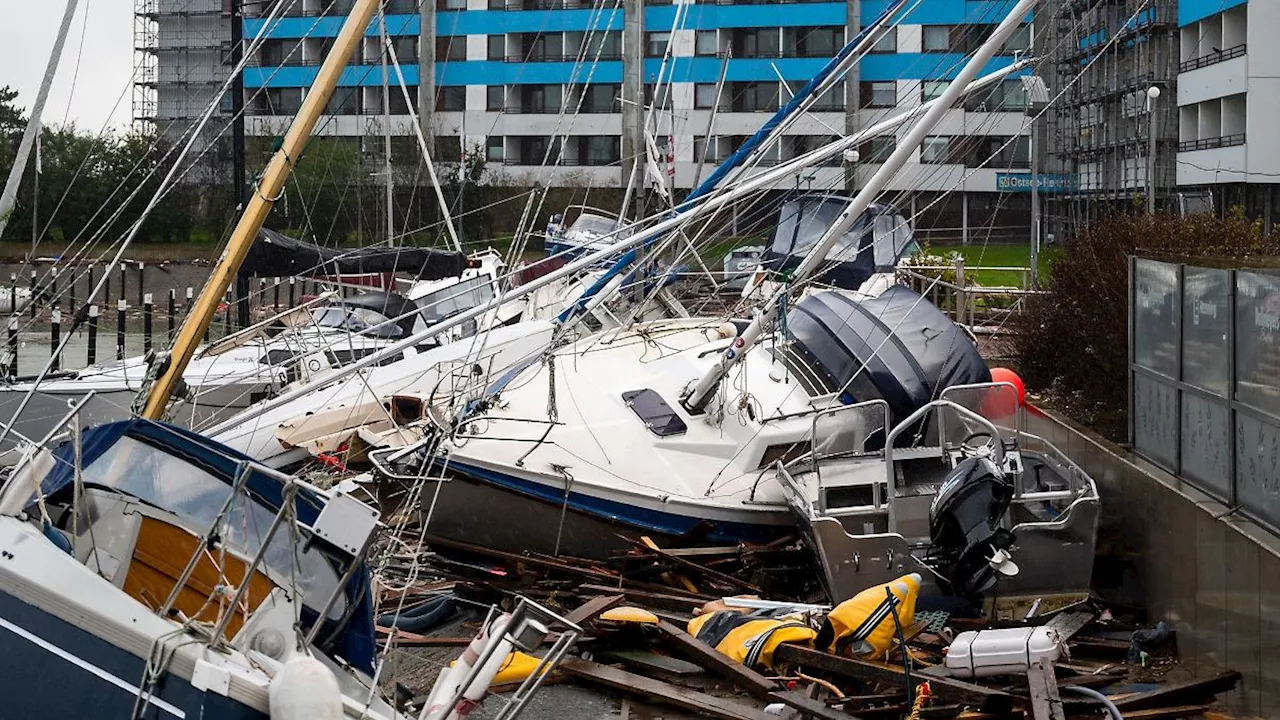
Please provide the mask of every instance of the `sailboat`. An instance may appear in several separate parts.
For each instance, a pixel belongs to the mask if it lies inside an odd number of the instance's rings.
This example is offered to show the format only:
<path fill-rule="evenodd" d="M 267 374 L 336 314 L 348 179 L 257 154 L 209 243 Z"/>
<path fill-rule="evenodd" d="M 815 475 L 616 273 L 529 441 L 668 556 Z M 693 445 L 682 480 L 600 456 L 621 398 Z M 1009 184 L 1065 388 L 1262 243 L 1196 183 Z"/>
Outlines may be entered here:
<path fill-rule="evenodd" d="M 726 544 L 774 540 L 796 528 L 796 508 L 815 526 L 826 514 L 865 510 L 866 526 L 842 525 L 889 547 L 887 536 L 901 540 L 863 575 L 928 570 L 928 577 L 962 595 L 1018 585 L 1009 552 L 1016 534 L 1050 536 L 1079 509 L 1083 518 L 1099 501 L 1092 481 L 1028 450 L 1025 464 L 1005 384 L 995 383 L 968 335 L 928 301 L 904 287 L 891 287 L 871 299 L 843 289 L 814 290 L 795 300 L 787 287 L 769 297 L 749 320 L 672 319 L 599 333 L 557 348 L 492 383 L 486 396 L 459 413 L 430 416 L 420 443 L 370 452 L 373 482 L 400 482 L 425 476 L 440 478 L 426 533 L 512 549 L 603 556 L 627 544 L 615 534 L 661 538 L 672 542 Z M 1037 0 L 1021 0 L 938 100 L 913 126 L 881 169 L 838 215 L 791 274 L 790 286 L 804 287 L 827 266 L 830 252 L 858 222 L 875 197 Z M 957 521 L 950 503 L 933 504 L 951 488 L 989 488 L 999 511 L 985 533 L 948 531 Z M 1014 497 L 1045 504 L 1045 517 L 1015 523 Z M 1092 531 L 1086 519 L 1074 555 L 1092 557 Z M 880 411 L 878 429 L 845 407 Z M 948 390 L 963 389 L 974 396 L 963 405 Z M 493 522 L 518 513 L 522 523 Z"/>

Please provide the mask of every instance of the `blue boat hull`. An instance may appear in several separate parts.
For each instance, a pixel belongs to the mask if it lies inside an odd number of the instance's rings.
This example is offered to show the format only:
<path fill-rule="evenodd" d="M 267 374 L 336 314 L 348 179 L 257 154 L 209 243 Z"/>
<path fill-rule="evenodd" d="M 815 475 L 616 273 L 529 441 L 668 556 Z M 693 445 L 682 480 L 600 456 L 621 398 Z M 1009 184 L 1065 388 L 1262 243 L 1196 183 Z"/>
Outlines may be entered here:
<path fill-rule="evenodd" d="M 56 617 L 0 591 L 0 657 L 4 658 L 0 678 L 0 717 L 48 720 L 82 720 L 93 718 L 128 720 L 134 711 L 146 661 Z M 266 719 L 267 715 L 220 695 L 204 692 L 170 673 L 160 679 L 145 712 L 137 716 L 146 720 L 202 719 L 233 720 Z"/>

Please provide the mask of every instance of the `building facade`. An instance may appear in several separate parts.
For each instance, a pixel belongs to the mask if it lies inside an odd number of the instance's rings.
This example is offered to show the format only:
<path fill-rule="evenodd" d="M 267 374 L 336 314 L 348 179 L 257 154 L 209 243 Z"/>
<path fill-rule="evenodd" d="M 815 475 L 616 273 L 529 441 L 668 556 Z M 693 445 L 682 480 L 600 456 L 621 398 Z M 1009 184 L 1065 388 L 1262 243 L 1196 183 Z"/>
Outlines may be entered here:
<path fill-rule="evenodd" d="M 1239 207 L 1250 217 L 1263 219 L 1266 232 L 1280 219 L 1280 139 L 1271 127 L 1280 110 L 1280 45 L 1274 47 L 1262 37 L 1280 26 L 1280 4 L 1258 0 L 1182 0 L 1178 18 L 1181 40 L 1177 93 L 1178 119 L 1177 186 L 1182 193 L 1208 190 L 1220 212 Z"/>
<path fill-rule="evenodd" d="M 381 153 L 381 136 L 390 131 L 398 152 L 417 153 L 412 124 L 419 121 L 432 143 L 436 160 L 455 161 L 466 151 L 479 153 L 512 186 L 543 184 L 622 188 L 631 180 L 634 161 L 651 141 L 658 149 L 661 176 L 678 190 L 691 188 L 822 67 L 846 41 L 887 6 L 885 0 L 836 2 L 644 2 L 632 0 L 442 0 L 424 9 L 418 0 L 385 0 L 386 24 L 400 70 L 389 75 L 390 128 L 384 127 L 381 29 L 376 21 L 344 74 L 319 133 L 358 140 L 368 153 Z M 1016 78 L 954 109 L 890 186 L 890 200 L 916 215 L 920 233 L 937 243 L 1028 239 L 1030 206 L 1027 184 L 1016 180 L 1031 168 L 1025 92 Z M 925 0 L 794 127 L 764 162 L 783 161 L 936 96 L 1013 4 L 1013 0 Z M 351 5 L 351 0 L 297 0 L 269 26 L 262 17 L 269 3 L 244 0 L 242 26 L 246 45 L 261 32 L 266 36 L 244 76 L 248 135 L 271 138 L 281 133 L 300 106 Z M 216 28 L 229 34 L 231 0 L 138 0 L 154 6 L 149 21 L 159 29 L 142 54 L 154 59 L 154 99 L 134 104 L 136 116 L 163 124 L 196 117 L 210 99 L 196 83 L 225 76 L 229 51 L 211 38 Z M 857 164 L 817 167 L 798 181 L 802 189 L 843 191 L 856 188 L 893 149 L 893 137 L 865 142 Z M 1031 46 L 1031 27 L 1025 24 L 988 69 L 1006 66 Z M 207 28 L 211 36 L 181 50 L 176 28 Z M 190 8 L 202 2 L 218 8 L 197 21 Z"/>

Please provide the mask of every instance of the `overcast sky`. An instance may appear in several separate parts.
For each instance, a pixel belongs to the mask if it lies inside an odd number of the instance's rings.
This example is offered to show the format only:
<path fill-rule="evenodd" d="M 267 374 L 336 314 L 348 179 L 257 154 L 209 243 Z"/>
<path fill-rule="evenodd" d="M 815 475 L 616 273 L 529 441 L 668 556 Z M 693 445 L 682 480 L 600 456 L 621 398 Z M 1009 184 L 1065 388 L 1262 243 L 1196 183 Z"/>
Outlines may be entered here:
<path fill-rule="evenodd" d="M 132 12 L 134 0 L 79 0 L 78 9 L 44 113 L 45 124 L 53 126 L 72 121 L 83 130 L 97 132 L 107 121 L 117 127 L 127 126 L 131 119 L 132 37 Z M 35 99 L 66 5 L 65 0 L 38 0 L 32 1 L 0 0 L 0 4 L 10 5 L 0 26 L 0 86 L 9 85 L 19 91 L 18 103 L 28 111 Z M 79 51 L 83 40 L 83 55 Z"/>

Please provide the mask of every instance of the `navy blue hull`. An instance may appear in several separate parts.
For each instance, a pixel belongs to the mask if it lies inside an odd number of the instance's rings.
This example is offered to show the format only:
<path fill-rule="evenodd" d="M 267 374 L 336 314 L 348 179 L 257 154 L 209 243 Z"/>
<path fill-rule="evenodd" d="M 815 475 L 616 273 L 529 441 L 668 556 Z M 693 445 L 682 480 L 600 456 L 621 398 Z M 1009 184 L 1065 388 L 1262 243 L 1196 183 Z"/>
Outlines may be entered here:
<path fill-rule="evenodd" d="M 0 718 L 43 720 L 131 719 L 145 667 L 143 660 L 4 592 L 0 592 L 0 706 Z M 148 720 L 200 719 L 233 720 L 265 719 L 267 715 L 222 696 L 197 690 L 187 682 L 170 674 L 163 677 L 156 686 L 154 698 L 141 718 Z"/>
<path fill-rule="evenodd" d="M 565 491 L 451 460 L 447 471 L 453 479 L 441 488 L 427 534 L 514 552 L 560 553 L 587 558 L 606 558 L 633 546 L 620 536 L 634 539 L 647 535 L 661 544 L 680 546 L 707 544 L 767 543 L 794 531 L 794 526 L 715 521 L 647 509 L 571 491 L 566 503 Z"/>

